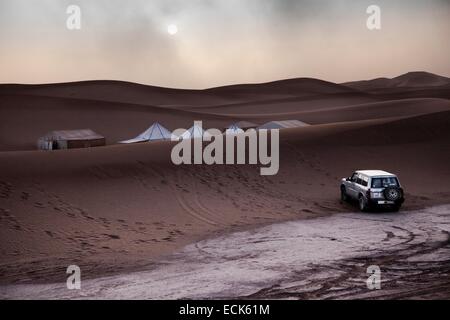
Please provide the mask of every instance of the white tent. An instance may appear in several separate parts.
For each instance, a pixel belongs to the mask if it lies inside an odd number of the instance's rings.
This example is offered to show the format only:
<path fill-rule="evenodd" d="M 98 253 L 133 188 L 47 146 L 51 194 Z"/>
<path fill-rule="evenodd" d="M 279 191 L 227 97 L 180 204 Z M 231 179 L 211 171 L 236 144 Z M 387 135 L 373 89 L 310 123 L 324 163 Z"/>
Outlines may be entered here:
<path fill-rule="evenodd" d="M 147 141 L 164 140 L 170 140 L 171 138 L 171 132 L 165 128 L 165 127 L 158 123 L 155 123 L 145 131 L 135 138 L 130 140 L 122 141 L 119 143 L 127 144 L 143 142 Z"/>
<path fill-rule="evenodd" d="M 258 127 L 257 129 L 276 129 L 293 128 L 309 126 L 310 125 L 306 123 L 298 120 L 284 120 L 282 121 L 272 121 L 264 124 Z"/>
<path fill-rule="evenodd" d="M 201 140 L 204 136 L 206 137 L 210 137 L 210 134 L 204 131 L 202 127 L 196 124 L 194 124 L 191 128 L 185 131 L 180 137 L 182 139 L 190 139 L 194 138 L 195 139 L 200 138 Z"/>
<path fill-rule="evenodd" d="M 243 133 L 243 130 L 236 124 L 232 124 L 226 129 L 225 134 L 228 135 L 237 135 L 235 134 Z"/>

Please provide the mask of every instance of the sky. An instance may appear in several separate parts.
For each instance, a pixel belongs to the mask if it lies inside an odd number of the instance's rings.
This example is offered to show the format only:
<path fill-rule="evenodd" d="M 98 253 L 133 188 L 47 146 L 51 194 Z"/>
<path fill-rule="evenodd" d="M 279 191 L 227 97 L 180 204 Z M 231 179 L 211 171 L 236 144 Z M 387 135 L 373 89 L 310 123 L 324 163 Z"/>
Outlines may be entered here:
<path fill-rule="evenodd" d="M 295 77 L 311 77 L 336 82 L 376 78 L 382 76 L 393 77 L 411 71 L 427 71 L 450 77 L 450 0 L 182 0 L 0 0 L 0 83 L 48 83 L 100 79 L 121 80 L 168 87 L 185 88 L 204 88 L 230 84 L 264 82 Z M 369 30 L 365 24 L 369 16 L 365 11 L 369 5 L 378 5 L 381 10 L 381 30 Z M 70 30 L 65 26 L 69 16 L 66 12 L 68 5 L 78 5 L 81 10 L 81 30 Z M 170 34 L 167 30 L 171 25 L 176 26 L 177 34 Z"/>

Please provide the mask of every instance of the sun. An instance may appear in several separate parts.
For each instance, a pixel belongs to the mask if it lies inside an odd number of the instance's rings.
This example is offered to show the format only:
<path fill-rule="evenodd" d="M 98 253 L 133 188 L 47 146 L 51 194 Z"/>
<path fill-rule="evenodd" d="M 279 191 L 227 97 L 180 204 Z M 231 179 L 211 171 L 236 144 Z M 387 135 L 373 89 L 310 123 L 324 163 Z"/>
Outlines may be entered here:
<path fill-rule="evenodd" d="M 170 24 L 167 29 L 167 30 L 170 35 L 174 35 L 178 33 L 178 29 L 177 25 L 173 24 Z"/>

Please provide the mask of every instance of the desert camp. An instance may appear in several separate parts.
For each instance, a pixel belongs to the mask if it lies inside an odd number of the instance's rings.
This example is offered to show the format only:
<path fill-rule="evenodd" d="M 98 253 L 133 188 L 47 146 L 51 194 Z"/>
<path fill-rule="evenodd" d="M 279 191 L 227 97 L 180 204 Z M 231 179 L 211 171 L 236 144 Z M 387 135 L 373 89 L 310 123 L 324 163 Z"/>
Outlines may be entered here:
<path fill-rule="evenodd" d="M 37 147 L 41 150 L 53 150 L 94 147 L 106 145 L 106 138 L 90 129 L 82 129 L 80 130 L 60 130 L 52 131 L 38 139 Z M 241 121 L 231 124 L 225 128 L 223 133 L 226 135 L 231 135 L 240 133 L 250 129 L 278 129 L 302 127 L 309 125 L 299 120 L 284 120 L 282 121 L 271 121 L 259 126 L 257 124 L 247 121 Z M 177 135 L 158 122 L 155 122 L 146 130 L 134 138 L 117 142 L 120 144 L 131 144 L 156 141 L 170 141 L 173 135 L 175 138 Z M 187 139 L 209 137 L 210 135 L 202 126 L 200 121 L 196 121 L 193 126 L 186 130 L 184 130 L 182 134 L 178 134 L 178 139 Z"/>

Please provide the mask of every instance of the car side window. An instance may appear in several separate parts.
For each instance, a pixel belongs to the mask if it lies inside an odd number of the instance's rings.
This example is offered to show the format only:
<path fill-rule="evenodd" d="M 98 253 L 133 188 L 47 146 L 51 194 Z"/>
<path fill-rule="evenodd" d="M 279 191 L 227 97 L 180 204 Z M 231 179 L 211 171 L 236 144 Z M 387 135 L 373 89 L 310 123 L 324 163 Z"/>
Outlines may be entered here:
<path fill-rule="evenodd" d="M 368 177 L 364 176 L 362 176 L 362 182 L 361 184 L 366 187 L 368 186 Z"/>
<path fill-rule="evenodd" d="M 357 175 L 357 173 L 353 173 L 352 177 L 351 178 L 352 183 L 353 182 L 357 182 L 358 173 Z"/>

